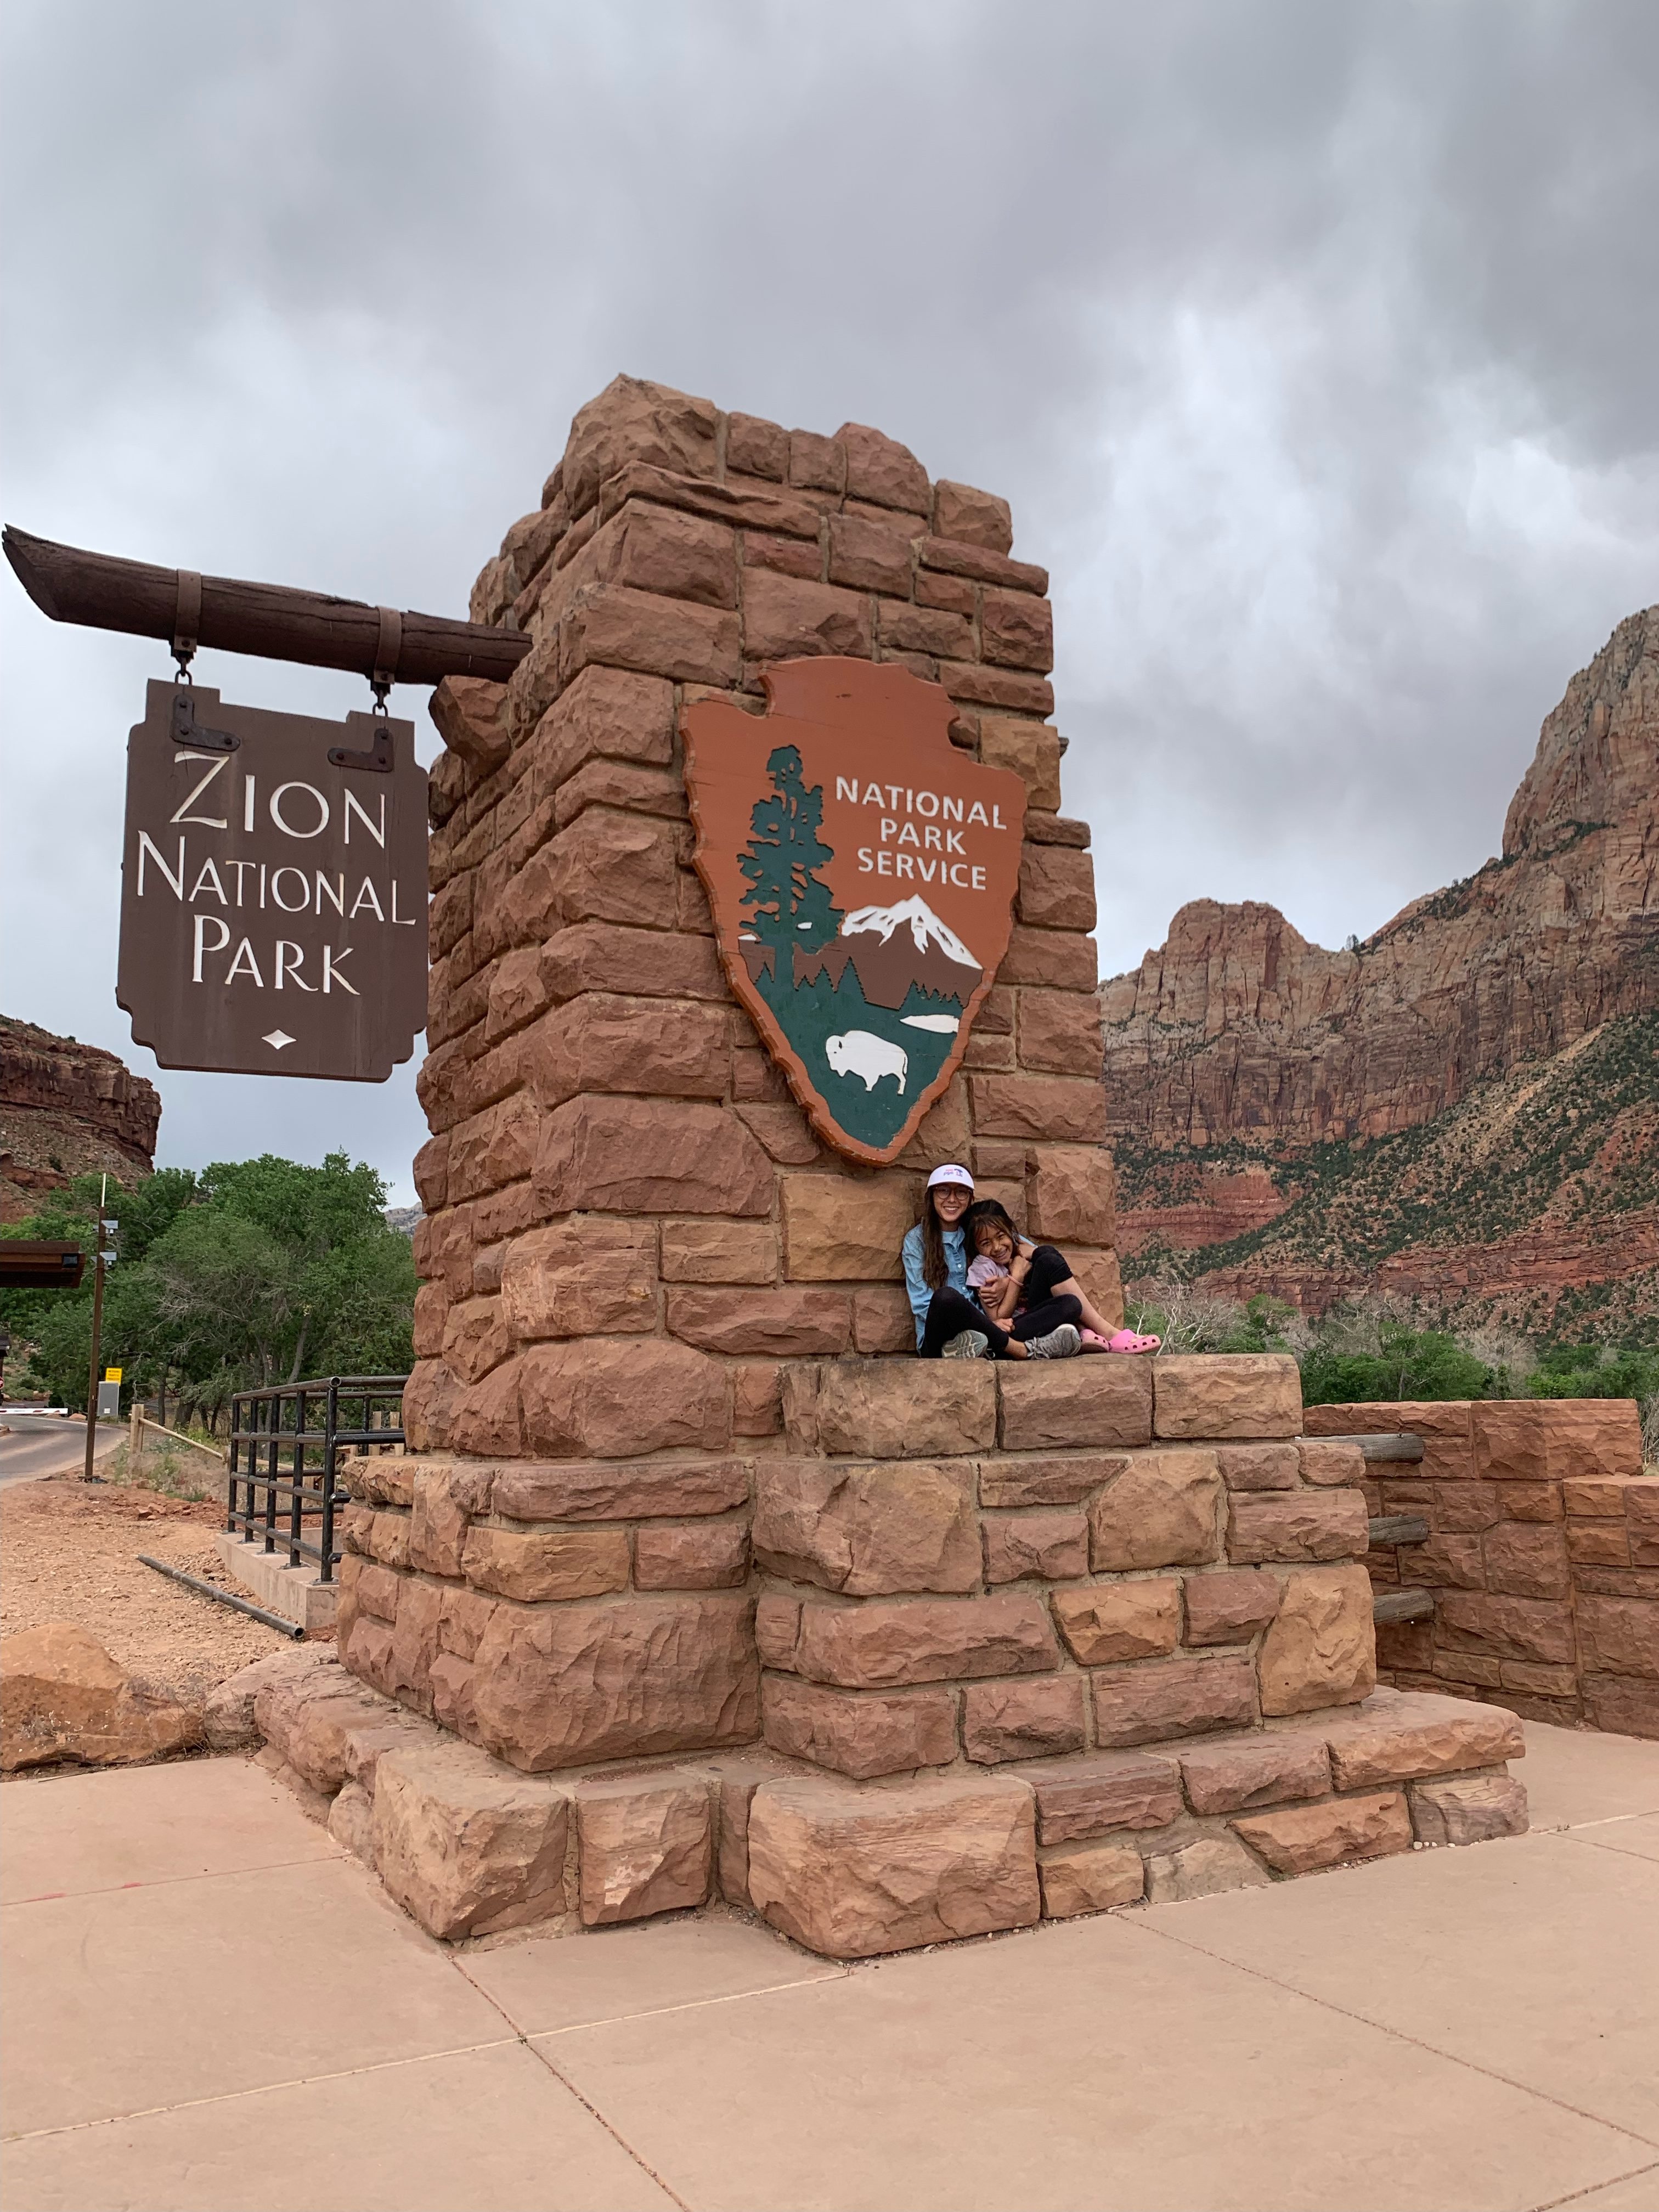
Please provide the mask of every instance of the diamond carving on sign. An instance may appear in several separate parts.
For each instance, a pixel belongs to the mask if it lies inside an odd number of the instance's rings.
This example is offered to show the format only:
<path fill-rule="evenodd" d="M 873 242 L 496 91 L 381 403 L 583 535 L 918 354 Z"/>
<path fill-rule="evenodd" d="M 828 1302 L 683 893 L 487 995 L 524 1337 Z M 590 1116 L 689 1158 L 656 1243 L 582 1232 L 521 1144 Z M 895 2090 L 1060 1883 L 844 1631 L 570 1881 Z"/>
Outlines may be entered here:
<path fill-rule="evenodd" d="M 279 1028 L 265 1035 L 262 1040 L 278 1052 L 296 1041 Z"/>

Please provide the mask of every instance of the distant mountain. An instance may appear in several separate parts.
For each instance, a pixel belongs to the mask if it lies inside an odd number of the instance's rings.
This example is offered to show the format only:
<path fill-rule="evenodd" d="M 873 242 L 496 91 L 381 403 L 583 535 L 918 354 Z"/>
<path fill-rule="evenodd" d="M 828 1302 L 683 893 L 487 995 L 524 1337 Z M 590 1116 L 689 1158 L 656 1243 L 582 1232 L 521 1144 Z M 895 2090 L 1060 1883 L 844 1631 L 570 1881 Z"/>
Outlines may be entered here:
<path fill-rule="evenodd" d="M 155 1087 L 109 1052 L 54 1035 L 32 1024 L 0 1015 L 0 1221 L 19 1220 L 34 1211 L 43 1193 L 65 1187 L 73 1176 L 106 1171 L 129 1187 L 151 1173 L 162 1103 Z"/>
<path fill-rule="evenodd" d="M 868 906 L 845 915 L 837 939 L 813 952 L 796 951 L 793 961 L 797 981 L 809 981 L 823 973 L 836 985 L 850 960 L 866 1001 L 895 1012 L 902 1006 L 912 989 L 965 1005 L 981 981 L 982 969 L 968 946 L 917 895 L 891 906 Z"/>
<path fill-rule="evenodd" d="M 1431 1302 L 1485 1304 L 1512 1322 L 1565 1328 L 1598 1311 L 1612 1327 L 1648 1326 L 1659 1311 L 1659 606 L 1626 619 L 1544 722 L 1536 755 L 1508 811 L 1502 853 L 1465 881 L 1415 901 L 1370 939 L 1337 952 L 1310 945 L 1271 906 L 1196 902 L 1176 915 L 1165 945 L 1102 988 L 1107 1091 L 1118 1178 L 1120 1248 L 1129 1275 L 1173 1253 L 1230 1295 L 1270 1289 L 1311 1311 L 1368 1288 L 1395 1289 Z"/>

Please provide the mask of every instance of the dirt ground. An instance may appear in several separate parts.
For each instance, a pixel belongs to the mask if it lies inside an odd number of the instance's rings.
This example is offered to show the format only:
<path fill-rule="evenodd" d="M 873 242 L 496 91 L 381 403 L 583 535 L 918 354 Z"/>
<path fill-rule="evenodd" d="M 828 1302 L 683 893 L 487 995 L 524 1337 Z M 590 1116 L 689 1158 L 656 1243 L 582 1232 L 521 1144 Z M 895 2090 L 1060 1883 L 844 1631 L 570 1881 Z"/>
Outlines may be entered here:
<path fill-rule="evenodd" d="M 228 1586 L 210 1539 L 223 1509 L 213 1498 L 195 1502 L 114 1482 L 88 1487 L 71 1475 L 12 1484 L 0 1491 L 0 1632 L 7 1635 L 50 1621 L 68 1620 L 87 1628 L 141 1685 L 198 1705 L 215 1686 L 248 1662 L 287 1644 L 287 1638 L 185 1588 L 137 1561 L 144 1552 L 197 1576 Z"/>

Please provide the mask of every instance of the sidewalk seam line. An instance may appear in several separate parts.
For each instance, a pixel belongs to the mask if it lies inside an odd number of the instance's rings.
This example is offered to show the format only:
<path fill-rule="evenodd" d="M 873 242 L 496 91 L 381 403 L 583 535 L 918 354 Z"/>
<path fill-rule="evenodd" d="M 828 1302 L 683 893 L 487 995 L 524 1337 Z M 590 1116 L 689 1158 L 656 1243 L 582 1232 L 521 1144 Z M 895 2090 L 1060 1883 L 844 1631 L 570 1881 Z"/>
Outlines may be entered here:
<path fill-rule="evenodd" d="M 192 1874 L 159 1877 L 152 1881 L 112 1884 L 95 1888 L 40 1893 L 33 1897 L 0 1900 L 0 1912 L 38 1903 L 76 1901 L 79 1899 L 129 1893 L 154 1887 L 174 1886 L 187 1882 L 228 1878 L 239 1875 L 287 1870 L 300 1866 L 335 1864 L 345 1861 L 350 1855 L 338 1849 L 299 1860 L 276 1862 L 201 1871 Z"/>
<path fill-rule="evenodd" d="M 803 1977 L 795 1980 L 657 2007 L 574 2023 L 544 2031 L 525 2031 L 527 2039 L 537 2040 L 661 2017 L 779 1992 L 851 1978 L 847 1972 Z"/>
<path fill-rule="evenodd" d="M 1533 2208 L 1533 2212 L 1559 2212 L 1559 2208 L 1568 2207 L 1604 2190 L 1650 2173 L 1659 2173 L 1659 2166 L 1649 2163 L 1629 2172 L 1612 2177 L 1604 2181 L 1590 2185 L 1568 2196 L 1550 2200 L 1546 2203 Z"/>
<path fill-rule="evenodd" d="M 4 2135 L 0 2141 L 12 2144 L 124 2124 L 301 2087 L 309 2087 L 508 2046 L 515 2039 L 510 2037 L 392 2058 L 360 2066 L 294 2077 L 79 2121 Z"/>
<path fill-rule="evenodd" d="M 1261 1970 L 1227 1957 L 1188 1938 L 1148 1926 L 1143 1916 L 1136 1923 L 1142 1930 L 1173 1942 L 1335 2013 L 1429 2054 L 1468 2069 L 1644 2146 L 1659 2149 L 1659 2141 L 1620 2123 L 1613 2122 L 1530 2084 L 1518 2081 L 1492 2067 L 1460 2056 L 1330 1999 L 1314 1995 Z M 1127 1922 L 1136 1917 L 1123 1915 Z"/>
<path fill-rule="evenodd" d="M 518 2044 L 574 2098 L 645 2175 L 666 2196 L 679 2212 L 692 2212 L 684 2200 L 587 2096 L 560 2070 L 547 2053 L 538 2049 L 527 2033 L 518 2027 L 500 2001 L 474 1978 L 459 1958 L 452 1954 L 450 1961 L 455 1971 L 487 2002 L 510 2027 Z"/>

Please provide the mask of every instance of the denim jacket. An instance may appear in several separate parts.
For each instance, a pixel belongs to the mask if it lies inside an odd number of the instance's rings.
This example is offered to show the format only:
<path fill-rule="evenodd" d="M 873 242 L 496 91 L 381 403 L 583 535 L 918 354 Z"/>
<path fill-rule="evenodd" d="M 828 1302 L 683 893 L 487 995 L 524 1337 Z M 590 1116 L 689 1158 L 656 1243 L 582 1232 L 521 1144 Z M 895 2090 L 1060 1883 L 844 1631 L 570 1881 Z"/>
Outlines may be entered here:
<path fill-rule="evenodd" d="M 918 1223 L 904 1237 L 902 1251 L 907 1292 L 915 1319 L 917 1346 L 921 1348 L 927 1311 L 934 1292 L 924 1279 L 922 1228 Z M 942 1231 L 948 1285 L 968 1296 L 965 1233 L 960 1226 Z"/>

